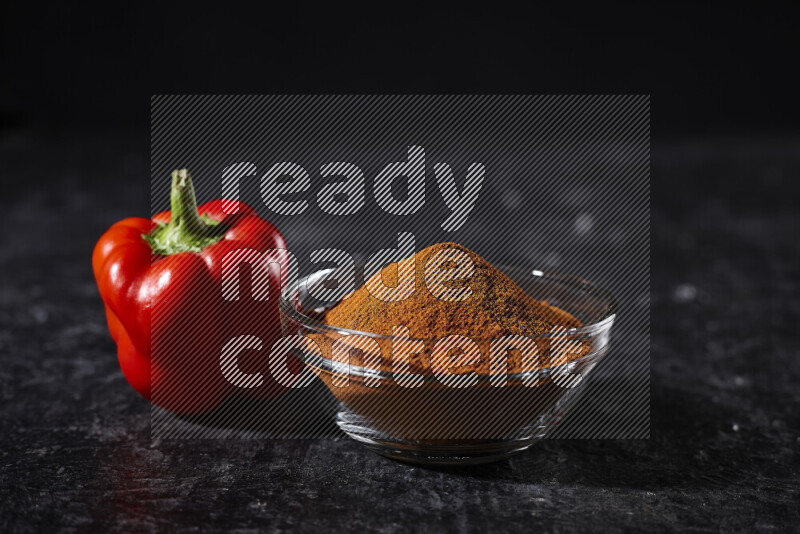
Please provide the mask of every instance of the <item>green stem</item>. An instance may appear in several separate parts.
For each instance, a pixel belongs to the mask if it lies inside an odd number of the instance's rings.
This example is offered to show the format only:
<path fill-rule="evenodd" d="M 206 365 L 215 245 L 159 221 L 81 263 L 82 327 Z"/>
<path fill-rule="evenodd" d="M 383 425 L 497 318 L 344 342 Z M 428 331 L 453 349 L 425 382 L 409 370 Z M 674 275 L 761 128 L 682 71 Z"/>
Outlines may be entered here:
<path fill-rule="evenodd" d="M 170 196 L 171 208 L 171 221 L 167 224 L 161 224 L 149 234 L 143 234 L 143 238 L 149 243 L 154 253 L 165 255 L 175 254 L 181 252 L 199 252 L 208 246 L 221 240 L 226 230 L 219 225 L 218 221 L 199 215 L 196 198 L 190 174 L 187 169 L 173 170 Z"/>

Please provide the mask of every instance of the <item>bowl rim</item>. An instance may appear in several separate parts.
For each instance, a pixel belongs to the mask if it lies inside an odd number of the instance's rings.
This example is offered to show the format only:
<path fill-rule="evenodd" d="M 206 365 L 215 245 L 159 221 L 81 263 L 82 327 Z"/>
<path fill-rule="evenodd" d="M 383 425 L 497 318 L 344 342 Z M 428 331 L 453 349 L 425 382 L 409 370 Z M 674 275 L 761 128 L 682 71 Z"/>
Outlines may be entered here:
<path fill-rule="evenodd" d="M 556 336 L 580 336 L 593 334 L 611 327 L 616 319 L 617 311 L 617 302 L 609 291 L 594 283 L 573 275 L 537 270 L 526 269 L 521 267 L 498 265 L 498 269 L 507 274 L 511 271 L 529 271 L 531 276 L 572 286 L 577 289 L 592 291 L 608 301 L 607 311 L 601 319 L 589 324 L 555 333 L 551 332 L 527 337 L 534 340 L 539 339 L 546 339 Z M 402 337 L 343 328 L 322 322 L 299 311 L 292 304 L 289 296 L 295 291 L 305 288 L 306 294 L 309 281 L 313 278 L 323 278 L 337 269 L 329 268 L 319 270 L 291 282 L 280 292 L 279 303 L 279 311 L 305 326 L 312 327 L 320 333 L 332 332 L 349 335 L 359 335 L 378 340 L 397 340 L 413 342 L 434 342 L 439 339 L 433 338 Z M 475 339 L 476 342 L 491 341 L 496 338 Z"/>
<path fill-rule="evenodd" d="M 365 336 L 378 340 L 392 340 L 434 342 L 438 339 L 425 338 L 400 337 L 348 329 L 327 324 L 298 311 L 292 304 L 289 297 L 293 292 L 305 288 L 306 293 L 309 281 L 313 278 L 323 278 L 337 269 L 329 268 L 317 271 L 294 281 L 281 291 L 279 301 L 280 313 L 286 315 L 306 328 L 312 329 L 319 334 L 333 333 Z M 598 285 L 576 276 L 557 273 L 549 273 L 538 270 L 531 270 L 531 275 L 553 280 L 597 293 L 608 301 L 608 310 L 602 319 L 584 326 L 555 333 L 549 333 L 527 337 L 534 340 L 566 335 L 575 336 L 586 336 L 610 329 L 616 317 L 617 305 L 611 293 Z M 495 375 L 476 374 L 478 383 L 491 382 L 501 376 L 511 381 L 522 381 L 532 379 L 545 379 L 553 373 L 562 372 L 571 373 L 577 367 L 592 365 L 606 355 L 610 344 L 606 344 L 580 357 L 558 365 L 513 373 L 503 373 Z M 360 366 L 335 361 L 318 354 L 310 358 L 302 357 L 307 364 L 331 372 L 342 372 L 361 378 L 370 377 L 380 380 L 392 379 L 396 381 L 398 377 L 407 376 L 423 377 L 424 382 L 432 381 L 435 377 L 417 373 L 398 373 L 394 371 Z M 507 274 L 511 271 L 529 271 L 521 267 L 498 265 L 499 270 Z M 491 341 L 497 338 L 491 338 L 477 341 Z"/>

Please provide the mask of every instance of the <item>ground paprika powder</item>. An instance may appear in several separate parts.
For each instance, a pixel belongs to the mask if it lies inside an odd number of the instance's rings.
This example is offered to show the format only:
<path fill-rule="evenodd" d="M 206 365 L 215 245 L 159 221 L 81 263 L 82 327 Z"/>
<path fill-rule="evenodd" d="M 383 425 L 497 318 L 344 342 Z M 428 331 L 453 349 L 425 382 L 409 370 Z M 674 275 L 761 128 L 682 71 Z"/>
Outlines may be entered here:
<path fill-rule="evenodd" d="M 398 285 L 398 275 L 403 269 L 414 268 L 414 290 L 407 298 L 397 301 L 386 301 L 373 295 L 369 290 L 370 281 L 326 313 L 324 322 L 337 327 L 383 335 L 391 335 L 395 326 L 408 327 L 409 337 L 434 341 L 450 335 L 467 336 L 482 345 L 481 341 L 496 339 L 507 335 L 538 336 L 549 333 L 557 326 L 567 330 L 580 327 L 582 323 L 568 312 L 531 297 L 504 273 L 482 257 L 459 244 L 448 242 L 427 247 L 416 254 L 397 263 L 389 264 L 373 277 L 375 284 L 380 276 L 384 285 L 391 287 Z M 457 251 L 469 257 L 473 264 L 472 276 L 450 282 L 450 288 L 469 286 L 471 294 L 463 300 L 445 300 L 433 294 L 426 278 L 439 269 L 448 267 L 447 262 L 430 261 L 435 258 L 441 258 L 444 251 Z M 481 371 L 482 364 L 476 371 Z"/>
<path fill-rule="evenodd" d="M 359 428 L 375 429 L 399 440 L 424 440 L 429 444 L 462 444 L 467 441 L 510 437 L 550 411 L 567 390 L 547 378 L 526 386 L 523 377 L 526 373 L 577 360 L 589 352 L 590 346 L 578 340 L 571 350 L 553 359 L 551 334 L 554 328 L 566 331 L 582 326 L 580 321 L 569 313 L 530 296 L 507 275 L 477 254 L 456 243 L 442 243 L 423 249 L 415 255 L 385 267 L 354 292 L 319 318 L 325 323 L 340 328 L 379 335 L 373 337 L 341 332 L 308 333 L 309 365 L 346 409 L 346 420 L 341 420 L 351 435 Z M 474 378 L 468 387 L 446 385 L 433 363 L 436 343 L 453 334 L 468 337 L 477 345 L 481 356 L 449 369 L 450 375 Z M 429 278 L 438 269 L 454 269 L 442 257 L 442 252 L 450 250 L 467 256 L 472 263 L 471 275 L 455 279 L 445 284 L 454 290 L 469 288 L 471 294 L 462 300 L 444 300 L 430 289 Z M 489 363 L 493 341 L 512 335 L 527 337 L 535 341 L 538 353 L 535 359 L 524 359 L 520 350 L 507 350 L 505 365 L 494 367 Z M 414 290 L 402 299 L 390 301 L 377 297 L 369 290 L 380 282 L 389 287 L 396 286 L 407 268 L 413 268 Z M 395 351 L 404 341 L 391 336 L 398 325 L 406 328 L 421 350 L 400 356 Z M 350 373 L 343 377 L 341 364 L 349 364 Z M 396 363 L 404 360 L 403 370 L 399 372 Z"/>

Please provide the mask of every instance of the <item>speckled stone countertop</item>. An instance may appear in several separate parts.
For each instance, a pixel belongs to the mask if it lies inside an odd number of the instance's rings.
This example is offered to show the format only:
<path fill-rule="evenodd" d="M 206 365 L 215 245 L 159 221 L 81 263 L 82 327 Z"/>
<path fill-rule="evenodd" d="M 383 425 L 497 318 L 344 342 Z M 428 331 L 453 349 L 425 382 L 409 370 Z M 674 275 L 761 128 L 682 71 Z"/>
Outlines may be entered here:
<path fill-rule="evenodd" d="M 800 165 L 797 140 L 683 142 L 653 147 L 652 224 L 651 439 L 638 441 L 546 441 L 507 461 L 478 467 L 433 469 L 410 466 L 377 456 L 351 440 L 151 441 L 149 405 L 128 387 L 118 367 L 90 269 L 90 251 L 96 239 L 114 219 L 149 212 L 147 144 L 122 137 L 88 138 L 19 135 L 4 137 L 0 150 L 3 185 L 0 261 L 0 532 L 111 531 L 363 531 L 607 531 L 685 529 L 697 531 L 791 531 L 800 526 L 800 409 L 800 215 L 793 192 Z"/>

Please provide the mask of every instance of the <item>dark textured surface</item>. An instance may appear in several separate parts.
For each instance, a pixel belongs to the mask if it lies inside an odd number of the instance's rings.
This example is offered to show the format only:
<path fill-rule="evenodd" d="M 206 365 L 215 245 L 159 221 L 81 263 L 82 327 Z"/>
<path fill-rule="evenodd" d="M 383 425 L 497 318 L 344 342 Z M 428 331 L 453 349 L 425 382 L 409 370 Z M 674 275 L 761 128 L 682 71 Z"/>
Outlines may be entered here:
<path fill-rule="evenodd" d="M 0 238 L 0 398 L 0 531 L 85 531 L 307 530 L 450 531 L 500 529 L 558 531 L 688 528 L 696 530 L 794 530 L 800 522 L 797 450 L 800 446 L 800 347 L 797 330 L 800 319 L 800 216 L 791 193 L 800 165 L 797 140 L 703 142 L 655 145 L 653 154 L 652 333 L 651 439 L 644 441 L 546 441 L 507 462 L 472 468 L 426 469 L 386 460 L 347 440 L 150 442 L 149 406 L 128 387 L 119 371 L 91 273 L 89 258 L 94 241 L 110 223 L 121 217 L 150 211 L 146 143 L 127 144 L 125 138 L 71 139 L 15 135 L 3 139 L 1 160 L 4 193 L 0 201 L 6 224 Z"/>

